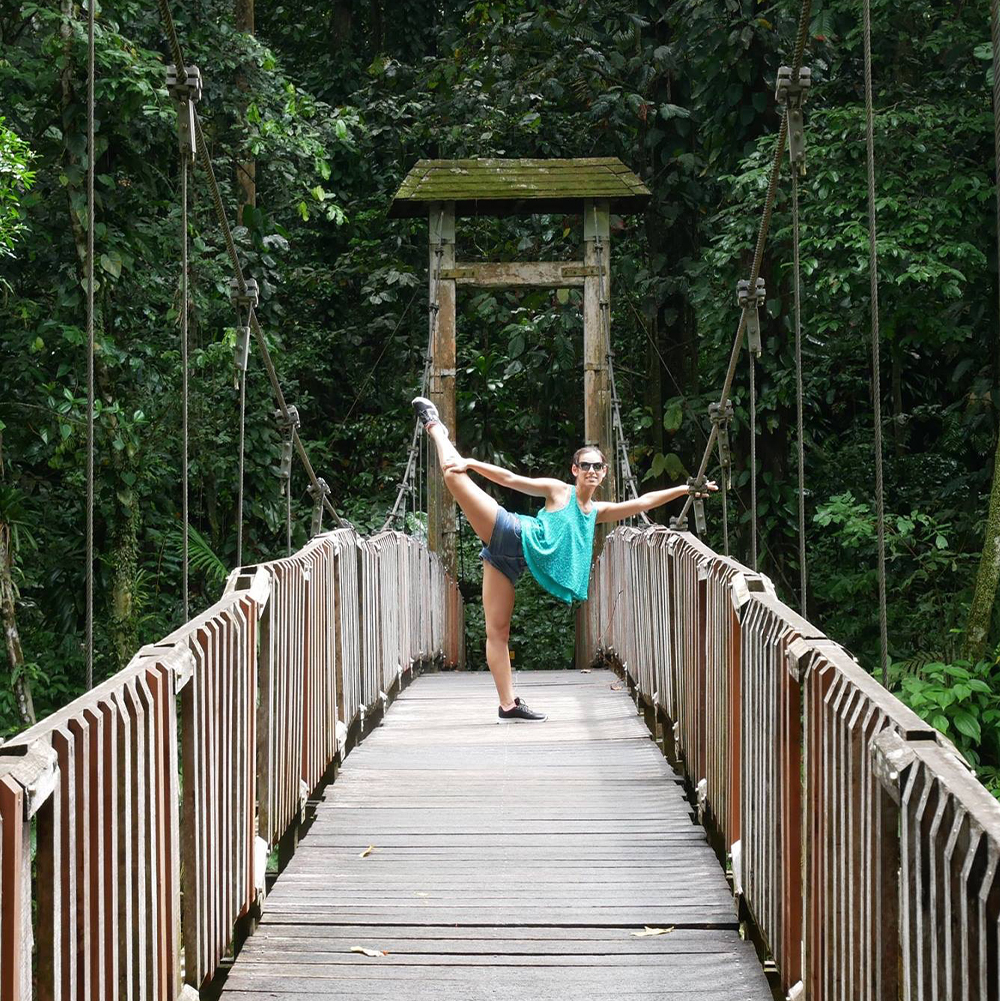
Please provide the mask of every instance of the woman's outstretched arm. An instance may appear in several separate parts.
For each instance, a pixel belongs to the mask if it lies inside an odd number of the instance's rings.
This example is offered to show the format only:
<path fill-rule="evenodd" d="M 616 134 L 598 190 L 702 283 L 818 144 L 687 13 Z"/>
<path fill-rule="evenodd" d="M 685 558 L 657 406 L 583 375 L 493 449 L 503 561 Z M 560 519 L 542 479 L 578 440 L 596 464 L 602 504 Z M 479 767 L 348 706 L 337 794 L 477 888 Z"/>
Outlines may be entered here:
<path fill-rule="evenodd" d="M 623 520 L 634 515 L 654 508 L 686 496 L 689 492 L 688 486 L 684 485 L 646 493 L 635 499 L 629 501 L 613 503 L 609 502 L 599 502 L 596 522 L 601 523 L 608 523 Z M 714 491 L 718 489 L 714 481 L 707 481 L 705 485 L 705 491 Z"/>
<path fill-rule="evenodd" d="M 457 471 L 475 472 L 500 485 L 533 496 L 552 498 L 566 490 L 567 484 L 555 479 L 524 477 L 502 467 L 470 458 L 462 457 L 449 465 Z"/>

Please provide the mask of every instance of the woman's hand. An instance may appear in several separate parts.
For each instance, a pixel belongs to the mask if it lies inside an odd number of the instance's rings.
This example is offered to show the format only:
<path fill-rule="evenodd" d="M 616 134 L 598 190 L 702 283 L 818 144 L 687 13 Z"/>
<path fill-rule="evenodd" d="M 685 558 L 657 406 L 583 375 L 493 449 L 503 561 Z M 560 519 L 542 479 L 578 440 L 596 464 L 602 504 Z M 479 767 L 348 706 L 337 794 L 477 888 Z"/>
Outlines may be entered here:
<path fill-rule="evenodd" d="M 464 473 L 469 472 L 471 460 L 456 454 L 445 460 L 443 467 L 443 472 Z"/>

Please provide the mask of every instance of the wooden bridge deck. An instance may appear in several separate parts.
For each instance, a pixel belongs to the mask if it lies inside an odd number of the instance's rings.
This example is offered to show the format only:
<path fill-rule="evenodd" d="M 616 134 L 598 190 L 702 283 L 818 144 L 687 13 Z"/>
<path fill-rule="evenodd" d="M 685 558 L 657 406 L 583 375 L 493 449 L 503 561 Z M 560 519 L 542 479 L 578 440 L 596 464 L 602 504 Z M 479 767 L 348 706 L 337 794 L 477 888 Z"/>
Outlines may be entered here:
<path fill-rule="evenodd" d="M 382 725 L 351 753 L 317 811 L 315 822 L 267 899 L 263 920 L 230 971 L 222 995 L 230 1001 L 279 998 L 410 999 L 561 999 L 580 993 L 592 1000 L 685 996 L 707 1001 L 769 1001 L 771 995 L 753 949 L 739 938 L 731 895 L 703 830 L 694 824 L 677 778 L 657 749 L 613 673 L 520 673 L 517 690 L 551 717 L 544 725 L 496 726 L 495 694 L 485 674 L 439 674 L 420 677 L 391 706 Z M 657 937 L 634 937 L 645 925 L 675 929 Z M 387 953 L 373 958 L 350 951 L 355 945 Z"/>

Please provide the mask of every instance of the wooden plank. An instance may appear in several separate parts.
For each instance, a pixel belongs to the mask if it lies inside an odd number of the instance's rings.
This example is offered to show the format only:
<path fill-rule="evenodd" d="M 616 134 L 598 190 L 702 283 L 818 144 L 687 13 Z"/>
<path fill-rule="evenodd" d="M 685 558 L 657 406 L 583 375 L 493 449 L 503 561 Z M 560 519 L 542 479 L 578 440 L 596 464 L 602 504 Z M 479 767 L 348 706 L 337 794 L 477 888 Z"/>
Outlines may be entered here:
<path fill-rule="evenodd" d="M 462 999 L 495 995 L 512 999 L 560 998 L 575 989 L 590 998 L 689 997 L 764 1001 L 771 996 L 751 946 L 739 939 L 733 901 L 704 831 L 694 824 L 682 788 L 651 742 L 627 695 L 604 671 L 585 676 L 567 672 L 557 677 L 518 675 L 518 688 L 563 721 L 523 727 L 495 726 L 495 697 L 488 676 L 434 675 L 418 679 L 389 710 L 385 721 L 345 761 L 339 779 L 316 805 L 316 822 L 270 893 L 258 932 L 244 947 L 226 981 L 222 998 L 309 997 Z M 669 935 L 636 939 L 643 925 L 674 926 Z M 357 944 L 389 953 L 372 959 L 350 951 Z"/>
<path fill-rule="evenodd" d="M 18 1001 L 31 993 L 31 961 L 32 937 L 30 867 L 30 841 L 25 817 L 23 788 L 10 775 L 0 775 L 0 905 L 4 918 L 0 933 L 0 1000 L 5 1001 Z"/>
<path fill-rule="evenodd" d="M 583 287 L 584 277 L 591 269 L 581 262 L 526 262 L 470 263 L 460 262 L 442 272 L 442 278 L 453 278 L 459 286 L 484 287 L 520 287 L 524 286 L 556 288 Z"/>

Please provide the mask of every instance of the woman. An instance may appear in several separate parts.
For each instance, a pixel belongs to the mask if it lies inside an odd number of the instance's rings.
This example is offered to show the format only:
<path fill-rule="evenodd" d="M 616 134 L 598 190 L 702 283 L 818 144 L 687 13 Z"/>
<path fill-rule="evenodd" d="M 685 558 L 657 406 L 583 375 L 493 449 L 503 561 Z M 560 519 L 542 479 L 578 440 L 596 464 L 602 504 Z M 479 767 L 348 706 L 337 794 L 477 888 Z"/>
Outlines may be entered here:
<path fill-rule="evenodd" d="M 608 465 L 602 452 L 595 447 L 583 447 L 574 454 L 571 468 L 575 483 L 570 484 L 556 479 L 523 477 L 497 466 L 459 455 L 431 400 L 418 396 L 412 402 L 418 418 L 435 444 L 446 485 L 484 546 L 483 602 L 485 615 L 487 662 L 500 699 L 498 722 L 544 721 L 547 715 L 533 711 L 514 694 L 508 643 L 516 581 L 525 568 L 551 593 L 565 602 L 586 599 L 592 555 L 595 523 L 616 522 L 689 494 L 687 485 L 648 493 L 634 500 L 618 503 L 593 501 L 593 495 L 605 478 Z M 537 517 L 510 514 L 472 480 L 468 474 L 473 471 L 500 485 L 545 500 Z M 705 488 L 716 491 L 716 485 L 710 481 Z"/>

